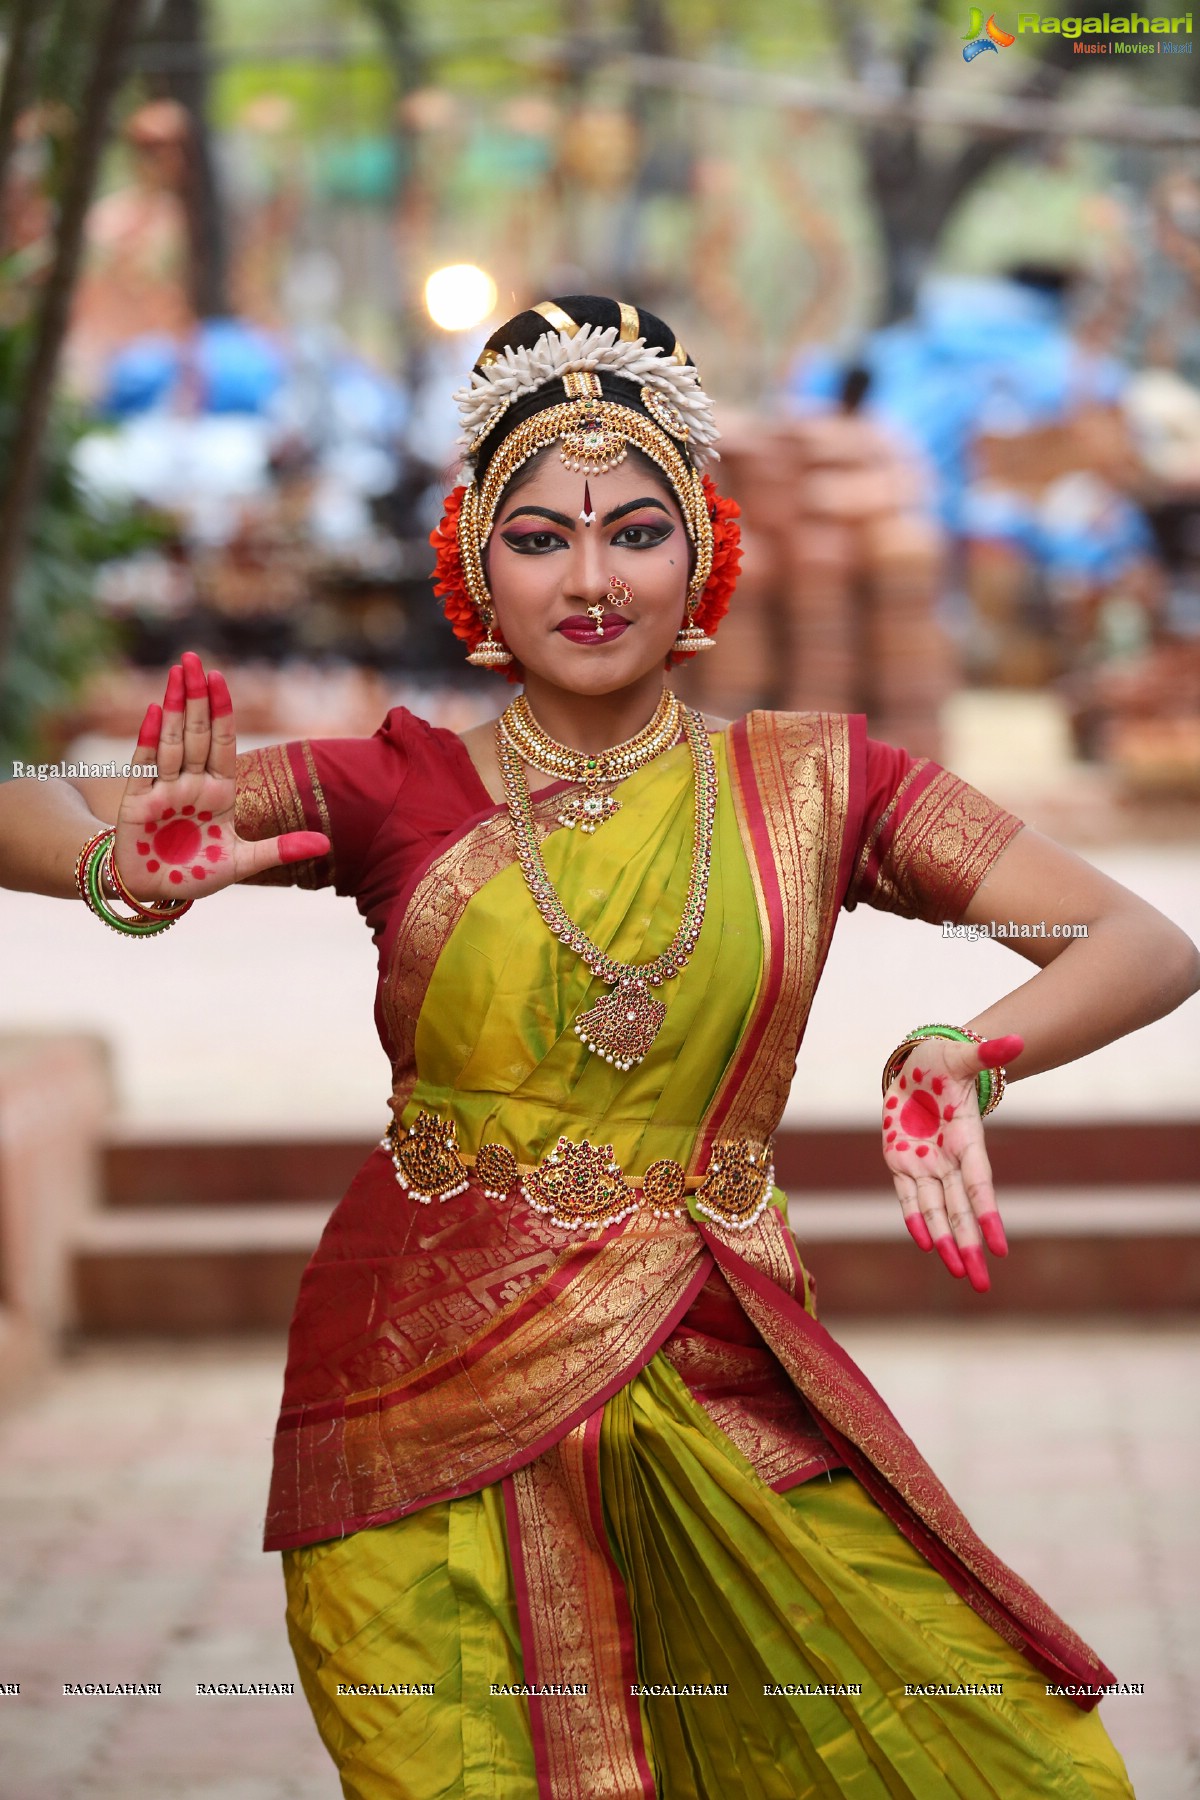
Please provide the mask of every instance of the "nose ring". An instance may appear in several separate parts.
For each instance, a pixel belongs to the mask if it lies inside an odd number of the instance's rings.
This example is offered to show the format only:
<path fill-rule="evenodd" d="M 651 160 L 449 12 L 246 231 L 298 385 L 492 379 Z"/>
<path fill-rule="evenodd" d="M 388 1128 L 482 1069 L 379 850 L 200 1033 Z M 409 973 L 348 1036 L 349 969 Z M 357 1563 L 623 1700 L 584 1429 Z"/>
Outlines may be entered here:
<path fill-rule="evenodd" d="M 628 583 L 615 575 L 610 577 L 609 584 L 609 596 L 611 605 L 615 608 L 620 609 L 629 605 L 634 598 L 634 592 Z"/>

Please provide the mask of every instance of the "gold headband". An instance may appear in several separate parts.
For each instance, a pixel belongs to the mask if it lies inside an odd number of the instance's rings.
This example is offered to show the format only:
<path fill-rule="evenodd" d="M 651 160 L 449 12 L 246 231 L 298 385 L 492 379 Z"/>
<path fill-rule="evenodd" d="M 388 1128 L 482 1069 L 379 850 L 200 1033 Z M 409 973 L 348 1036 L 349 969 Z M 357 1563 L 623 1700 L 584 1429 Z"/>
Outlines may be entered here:
<path fill-rule="evenodd" d="M 564 465 L 576 473 L 599 474 L 623 461 L 631 445 L 644 453 L 663 471 L 677 499 L 696 558 L 687 593 L 687 613 L 693 614 L 712 570 L 713 532 L 702 478 L 663 429 L 641 414 L 617 402 L 597 398 L 592 391 L 539 411 L 515 427 L 497 448 L 482 482 L 468 486 L 458 521 L 458 541 L 467 588 L 483 622 L 490 628 L 495 612 L 482 561 L 503 492 L 517 471 L 543 448 L 559 439 Z M 570 376 L 563 378 L 564 389 L 570 392 Z"/>

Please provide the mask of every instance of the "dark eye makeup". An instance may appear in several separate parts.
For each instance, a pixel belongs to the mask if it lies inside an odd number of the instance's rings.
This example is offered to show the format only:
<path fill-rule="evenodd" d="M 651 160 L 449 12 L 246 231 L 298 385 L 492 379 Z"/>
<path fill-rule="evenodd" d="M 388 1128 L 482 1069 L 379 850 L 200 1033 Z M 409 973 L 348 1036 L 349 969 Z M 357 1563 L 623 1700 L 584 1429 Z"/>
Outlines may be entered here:
<path fill-rule="evenodd" d="M 612 537 L 612 543 L 618 547 L 636 550 L 654 548 L 673 534 L 675 525 L 658 517 L 650 519 L 622 524 Z M 540 555 L 567 545 L 567 540 L 562 532 L 547 528 L 524 529 L 514 527 L 500 531 L 503 541 L 519 554 Z"/>

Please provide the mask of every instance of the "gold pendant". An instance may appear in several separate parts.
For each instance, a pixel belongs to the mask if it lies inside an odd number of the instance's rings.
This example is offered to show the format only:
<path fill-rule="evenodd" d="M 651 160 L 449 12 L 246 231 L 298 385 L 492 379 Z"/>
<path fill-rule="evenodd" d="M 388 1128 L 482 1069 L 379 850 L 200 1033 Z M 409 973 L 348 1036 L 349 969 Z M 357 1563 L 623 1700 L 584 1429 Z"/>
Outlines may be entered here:
<path fill-rule="evenodd" d="M 620 811 L 621 803 L 609 791 L 590 787 L 567 796 L 557 816 L 558 823 L 569 829 L 573 829 L 578 825 L 583 834 L 590 835 L 597 827 Z"/>
<path fill-rule="evenodd" d="M 652 1046 L 665 1017 L 665 1005 L 650 994 L 644 980 L 628 975 L 575 1021 L 574 1030 L 588 1049 L 623 1072 L 642 1061 Z"/>

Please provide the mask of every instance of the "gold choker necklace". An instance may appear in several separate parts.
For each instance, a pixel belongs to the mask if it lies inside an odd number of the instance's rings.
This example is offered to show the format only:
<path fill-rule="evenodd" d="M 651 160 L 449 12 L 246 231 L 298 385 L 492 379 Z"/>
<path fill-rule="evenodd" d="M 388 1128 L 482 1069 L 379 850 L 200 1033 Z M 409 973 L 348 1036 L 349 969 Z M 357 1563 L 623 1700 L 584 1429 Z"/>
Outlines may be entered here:
<path fill-rule="evenodd" d="M 624 1072 L 642 1061 L 651 1048 L 665 1016 L 665 1005 L 649 991 L 680 973 L 692 955 L 704 918 L 710 872 L 717 789 L 715 761 L 702 717 L 689 708 L 679 708 L 692 755 L 694 774 L 694 843 L 689 881 L 681 921 L 670 946 L 648 964 L 623 964 L 601 950 L 567 912 L 551 880 L 544 861 L 520 755 L 498 725 L 496 747 L 511 822 L 523 875 L 543 920 L 553 935 L 582 958 L 593 976 L 614 988 L 575 1020 L 574 1030 L 588 1049 Z"/>
<path fill-rule="evenodd" d="M 537 722 L 524 694 L 517 697 L 500 717 L 499 728 L 503 738 L 525 763 L 549 776 L 579 784 L 583 792 L 565 796 L 557 822 L 572 830 L 577 824 L 586 835 L 621 809 L 610 788 L 641 768 L 677 742 L 684 712 L 675 694 L 665 689 L 653 716 L 644 728 L 628 740 L 592 755 L 562 744 L 550 737 Z"/>

